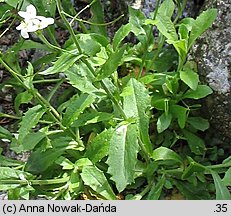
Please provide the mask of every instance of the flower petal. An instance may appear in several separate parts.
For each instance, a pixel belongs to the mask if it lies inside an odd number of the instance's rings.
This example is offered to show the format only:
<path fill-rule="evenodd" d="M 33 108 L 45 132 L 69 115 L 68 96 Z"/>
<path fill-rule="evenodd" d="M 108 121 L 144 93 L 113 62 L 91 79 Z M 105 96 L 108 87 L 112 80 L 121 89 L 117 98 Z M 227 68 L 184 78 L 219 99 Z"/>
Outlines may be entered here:
<path fill-rule="evenodd" d="M 25 19 L 28 18 L 28 13 L 23 11 L 19 11 L 18 13 L 21 17 Z"/>
<path fill-rule="evenodd" d="M 17 30 L 21 30 L 25 28 L 25 24 L 23 23 L 20 24 L 20 25 L 16 27 Z"/>
<path fill-rule="evenodd" d="M 29 35 L 27 31 L 23 30 L 21 30 L 21 36 L 26 39 L 29 38 Z"/>
<path fill-rule="evenodd" d="M 30 14 L 32 18 L 33 16 L 35 19 L 36 15 L 36 8 L 31 4 L 27 6 L 26 9 L 26 13 Z"/>

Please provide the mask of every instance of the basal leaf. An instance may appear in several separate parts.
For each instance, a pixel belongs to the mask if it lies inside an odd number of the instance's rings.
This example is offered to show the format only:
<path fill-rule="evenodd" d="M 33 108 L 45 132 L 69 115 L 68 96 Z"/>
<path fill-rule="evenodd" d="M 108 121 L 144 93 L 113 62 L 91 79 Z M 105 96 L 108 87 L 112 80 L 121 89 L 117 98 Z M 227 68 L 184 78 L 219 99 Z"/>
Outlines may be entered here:
<path fill-rule="evenodd" d="M 191 90 L 193 89 L 188 90 L 183 96 L 183 98 L 184 98 L 197 99 L 195 100 L 203 98 L 209 95 L 210 93 L 211 95 L 213 91 L 212 90 L 209 86 L 203 85 L 198 85 L 197 89 L 195 90 Z"/>
<path fill-rule="evenodd" d="M 160 147 L 156 149 L 155 149 L 152 154 L 152 158 L 156 161 L 160 161 L 171 160 L 177 163 L 183 164 L 183 160 L 182 159 L 177 153 L 170 149 L 165 147 Z"/>
<path fill-rule="evenodd" d="M 89 144 L 85 153 L 85 157 L 89 158 L 93 163 L 95 163 L 99 161 L 103 158 L 108 155 L 110 143 L 113 133 L 113 129 L 110 128 L 110 129 L 104 131 L 97 135 Z"/>
<path fill-rule="evenodd" d="M 172 115 L 173 114 L 164 112 L 158 119 L 157 124 L 157 129 L 158 133 L 161 133 L 169 127 L 171 123 L 172 119 Z"/>
<path fill-rule="evenodd" d="M 187 122 L 195 128 L 195 129 L 203 131 L 207 130 L 209 128 L 209 124 L 208 120 L 201 117 L 189 117 L 187 120 Z"/>
<path fill-rule="evenodd" d="M 137 123 L 138 129 L 141 139 L 145 146 L 147 150 L 147 151 L 151 153 L 152 149 L 152 145 L 149 138 L 149 118 L 146 113 L 146 111 L 150 108 L 151 104 L 151 99 L 149 95 L 147 90 L 144 85 L 135 79 L 131 78 L 127 84 L 123 92 L 122 93 L 124 101 L 123 103 L 124 111 L 127 117 L 130 118 L 135 118 L 137 119 Z"/>
<path fill-rule="evenodd" d="M 11 143 L 11 145 L 10 149 L 16 152 L 16 153 L 20 153 L 24 151 L 28 151 L 33 150 L 38 143 L 45 137 L 46 137 L 46 134 L 38 131 L 39 132 L 32 132 L 27 134 L 23 140 L 23 142 L 22 143 L 18 145 L 18 143 L 14 142 Z"/>
<path fill-rule="evenodd" d="M 165 176 L 163 175 L 157 184 L 153 184 L 153 185 L 148 195 L 147 200 L 157 200 L 159 199 L 164 185 L 166 180 Z"/>
<path fill-rule="evenodd" d="M 82 179 L 83 180 L 85 185 L 87 185 L 93 189 L 95 191 L 106 199 L 109 200 L 116 200 L 116 196 L 114 193 L 103 172 L 96 167 L 92 165 L 93 166 L 87 166 L 83 167 L 81 175 Z"/>
<path fill-rule="evenodd" d="M 116 186 L 119 192 L 123 191 L 126 187 L 127 185 L 132 183 L 133 181 L 134 183 L 135 167 L 137 159 L 137 155 L 139 147 L 137 139 L 137 129 L 136 125 L 122 125 L 115 130 L 110 141 L 109 154 L 107 164 L 109 165 L 108 172 L 112 176 L 111 178 L 116 184 Z"/>
<path fill-rule="evenodd" d="M 31 179 L 33 177 L 32 174 L 22 171 L 14 169 L 15 168 L 5 167 L 0 167 L 0 180 L 15 179 L 20 179 L 24 177 L 26 179 Z"/>
<path fill-rule="evenodd" d="M 222 180 L 223 184 L 226 186 L 231 186 L 231 166 L 225 173 L 225 175 L 223 179 Z"/>
<path fill-rule="evenodd" d="M 26 171 L 36 174 L 39 174 L 45 171 L 51 166 L 52 166 L 59 157 L 63 154 L 66 149 L 65 147 L 63 148 L 51 148 L 43 152 L 40 152 L 39 150 L 32 152 L 27 162 L 26 167 Z"/>
<path fill-rule="evenodd" d="M 1 126 L 0 127 L 0 139 L 7 139 L 11 140 L 12 136 L 12 135 L 8 130 Z"/>
<path fill-rule="evenodd" d="M 186 70 L 188 71 L 180 71 L 180 79 L 193 90 L 195 91 L 197 89 L 199 81 L 199 77 L 198 74 L 191 70 Z"/>
<path fill-rule="evenodd" d="M 165 15 L 161 14 L 158 14 L 156 18 L 156 22 L 157 21 L 155 25 L 156 25 L 158 29 L 161 33 L 162 34 L 169 40 L 173 41 L 177 41 L 178 39 L 178 37 L 173 23 L 169 17 Z"/>
<path fill-rule="evenodd" d="M 171 18 L 173 14 L 175 7 L 175 5 L 173 1 L 171 0 L 165 0 L 160 6 L 158 10 L 158 14 L 168 16 Z"/>
<path fill-rule="evenodd" d="M 80 96 L 76 95 L 73 98 L 72 96 L 71 102 L 67 108 L 65 114 L 64 112 L 63 120 L 62 122 L 64 126 L 70 126 L 79 116 L 82 112 L 94 102 L 95 98 L 93 95 L 81 94 Z"/>
<path fill-rule="evenodd" d="M 15 167 L 20 166 L 24 164 L 23 162 L 17 160 L 11 159 L 7 157 L 0 155 L 0 167 Z"/>
<path fill-rule="evenodd" d="M 189 40 L 189 48 L 190 48 L 196 39 L 211 26 L 215 19 L 216 19 L 217 15 L 217 9 L 209 9 L 200 14 L 197 18 L 193 23 L 193 24 L 190 35 Z"/>
<path fill-rule="evenodd" d="M 229 191 L 222 181 L 220 177 L 217 172 L 216 172 L 212 170 L 211 169 L 211 173 L 215 184 L 216 192 L 216 200 L 231 200 L 231 195 Z"/>
<path fill-rule="evenodd" d="M 29 134 L 32 128 L 37 125 L 37 124 L 44 113 L 45 111 L 42 107 L 41 105 L 38 105 L 34 107 L 29 109 L 22 118 L 22 121 L 20 123 L 19 133 L 18 142 L 21 143 L 22 143 L 24 138 Z"/>
<path fill-rule="evenodd" d="M 186 121 L 187 119 L 187 115 L 188 109 L 182 106 L 176 105 L 172 105 L 170 108 L 171 112 L 174 116 L 175 117 L 177 118 L 178 123 L 181 129 L 182 127 L 182 130 L 185 126 Z"/>
<path fill-rule="evenodd" d="M 206 149 L 204 141 L 199 137 L 194 134 L 193 133 L 186 130 L 183 130 L 183 133 L 186 138 L 190 148 L 192 152 L 196 154 L 197 155 L 203 155 Z"/>

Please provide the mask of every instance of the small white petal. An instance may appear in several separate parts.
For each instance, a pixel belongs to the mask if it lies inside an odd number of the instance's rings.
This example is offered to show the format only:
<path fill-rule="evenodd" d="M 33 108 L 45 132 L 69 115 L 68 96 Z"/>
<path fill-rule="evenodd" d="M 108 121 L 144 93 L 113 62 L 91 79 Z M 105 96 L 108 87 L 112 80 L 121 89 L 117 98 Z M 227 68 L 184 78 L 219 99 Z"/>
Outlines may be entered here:
<path fill-rule="evenodd" d="M 29 38 L 29 35 L 27 31 L 23 30 L 21 30 L 21 36 L 26 39 Z"/>
<path fill-rule="evenodd" d="M 26 7 L 26 12 L 32 16 L 30 17 L 36 17 L 36 8 L 31 4 Z"/>
<path fill-rule="evenodd" d="M 28 13 L 23 11 L 19 11 L 18 14 L 25 19 L 28 18 Z"/>
<path fill-rule="evenodd" d="M 20 25 L 16 27 L 17 30 L 21 30 L 25 28 L 25 26 L 22 22 Z"/>

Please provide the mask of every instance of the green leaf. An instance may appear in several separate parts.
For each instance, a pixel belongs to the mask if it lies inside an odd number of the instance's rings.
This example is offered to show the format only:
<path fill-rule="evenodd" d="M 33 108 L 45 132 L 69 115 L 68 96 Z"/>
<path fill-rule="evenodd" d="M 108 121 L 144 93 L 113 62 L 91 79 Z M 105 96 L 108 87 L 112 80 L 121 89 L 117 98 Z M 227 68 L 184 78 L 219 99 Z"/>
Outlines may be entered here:
<path fill-rule="evenodd" d="M 119 29 L 115 34 L 113 41 L 113 49 L 116 50 L 118 49 L 121 43 L 124 39 L 131 31 L 132 29 L 132 25 L 129 23 L 125 24 L 127 25 L 122 25 Z"/>
<path fill-rule="evenodd" d="M 212 170 L 210 170 L 211 173 L 215 184 L 216 192 L 216 200 L 231 200 L 231 195 L 229 191 L 222 181 L 220 177 L 217 172 L 216 172 Z"/>
<path fill-rule="evenodd" d="M 47 51 L 52 51 L 47 45 L 39 43 L 40 42 L 36 42 L 31 40 L 25 40 L 21 47 L 20 46 L 20 50 L 36 49 L 39 49 Z"/>
<path fill-rule="evenodd" d="M 92 75 L 90 71 L 85 64 L 81 63 L 77 64 L 79 65 L 75 64 L 67 70 L 63 72 L 67 77 L 68 80 L 71 85 L 79 90 L 83 93 L 94 94 L 101 93 L 101 94 L 105 92 L 101 89 L 96 88 L 93 84 L 95 77 L 93 76 Z"/>
<path fill-rule="evenodd" d="M 209 128 L 209 124 L 208 120 L 201 117 L 189 117 L 187 120 L 187 122 L 195 128 L 195 129 L 203 131 L 207 130 Z"/>
<path fill-rule="evenodd" d="M 8 130 L 1 126 L 0 127 L 0 139 L 7 139 L 11 140 L 12 139 L 12 135 Z"/>
<path fill-rule="evenodd" d="M 146 112 L 151 106 L 151 99 L 149 95 L 147 90 L 144 85 L 132 77 L 127 84 L 125 88 L 122 93 L 123 97 L 123 105 L 124 111 L 127 117 L 130 118 L 136 118 L 137 120 L 137 125 L 138 129 L 141 139 L 145 146 L 145 147 L 150 154 L 152 150 L 152 145 L 149 138 L 149 118 L 146 113 Z"/>
<path fill-rule="evenodd" d="M 134 183 L 135 167 L 137 159 L 137 155 L 139 147 L 137 139 L 137 136 L 136 125 L 122 125 L 115 130 L 112 136 L 110 143 L 108 160 L 107 161 L 108 166 L 109 164 L 108 173 L 112 175 L 111 179 L 116 183 L 116 187 L 118 190 L 120 192 L 124 190 L 129 183 L 130 185 L 133 181 Z"/>
<path fill-rule="evenodd" d="M 15 110 L 18 116 L 19 114 L 20 116 L 20 113 L 19 108 L 21 104 L 29 103 L 32 100 L 33 96 L 32 94 L 27 91 L 26 91 L 19 93 L 16 97 L 14 102 Z"/>
<path fill-rule="evenodd" d="M 157 14 L 156 20 L 157 22 L 155 24 L 160 32 L 169 40 L 173 41 L 177 41 L 178 39 L 178 38 L 174 25 L 169 16 L 161 14 Z"/>
<path fill-rule="evenodd" d="M 212 90 L 209 86 L 203 85 L 198 85 L 197 89 L 195 90 L 191 90 L 193 89 L 188 90 L 183 96 L 183 100 L 184 98 L 197 99 L 195 100 L 203 98 L 209 95 L 210 93 L 211 95 L 213 91 Z"/>
<path fill-rule="evenodd" d="M 40 72 L 39 73 L 39 74 L 44 75 L 49 75 L 64 72 L 70 68 L 75 62 L 84 56 L 84 55 L 81 54 L 77 56 L 78 55 L 74 55 L 67 53 L 63 53 L 54 64 L 52 67 L 50 67 L 44 71 Z"/>
<path fill-rule="evenodd" d="M 101 68 L 98 73 L 96 78 L 97 80 L 98 81 L 108 77 L 117 70 L 118 66 L 123 62 L 121 62 L 125 49 L 125 47 L 119 49 L 114 52 L 110 54 L 107 60 L 101 67 Z"/>
<path fill-rule="evenodd" d="M 51 148 L 43 152 L 39 152 L 41 151 L 39 150 L 32 152 L 27 162 L 26 167 L 26 171 L 36 174 L 40 174 L 45 171 L 51 166 L 52 166 L 57 159 L 63 154 L 66 149 L 67 148 Z"/>
<path fill-rule="evenodd" d="M 85 166 L 82 171 L 81 176 L 85 184 L 86 185 L 87 185 L 93 189 L 95 191 L 106 199 L 111 200 L 116 200 L 116 197 L 105 176 L 104 177 L 104 173 L 96 167 L 94 166 Z"/>
<path fill-rule="evenodd" d="M 156 149 L 155 149 L 152 154 L 152 158 L 156 161 L 160 161 L 171 160 L 177 163 L 183 164 L 183 160 L 182 159 L 177 153 L 170 149 L 165 147 L 160 147 Z"/>
<path fill-rule="evenodd" d="M 14 169 L 15 168 L 5 167 L 0 167 L 0 180 L 15 179 L 23 179 L 21 178 L 29 179 L 33 178 L 32 174 L 22 171 Z"/>
<path fill-rule="evenodd" d="M 200 14 L 200 15 L 193 23 L 193 24 L 190 35 L 189 40 L 189 48 L 190 48 L 196 39 L 211 26 L 215 19 L 216 19 L 217 15 L 217 9 L 209 9 Z"/>
<path fill-rule="evenodd" d="M 177 180 L 179 181 L 174 181 L 177 188 L 182 194 L 186 199 L 191 200 L 207 200 L 211 199 L 211 195 L 208 190 L 208 186 L 207 184 L 198 182 L 197 185 L 192 185 L 194 184 L 184 181 L 183 181 Z"/>
<path fill-rule="evenodd" d="M 97 135 L 89 144 L 85 153 L 85 157 L 89 158 L 93 163 L 95 163 L 99 161 L 103 158 L 108 155 L 110 143 L 114 130 L 111 128 L 109 129 L 104 131 Z"/>
<path fill-rule="evenodd" d="M 187 119 L 187 115 L 188 109 L 184 107 L 177 105 L 172 105 L 171 107 L 170 105 L 170 110 L 172 114 L 172 115 L 176 117 L 178 121 L 178 123 L 181 129 L 182 129 L 186 126 L 185 125 Z"/>
<path fill-rule="evenodd" d="M 202 165 L 194 161 L 193 159 L 189 158 L 190 159 L 190 163 L 189 165 L 184 171 L 182 175 L 182 180 L 184 180 L 188 178 L 195 173 L 197 173 L 205 171 L 206 167 L 205 167 Z"/>
<path fill-rule="evenodd" d="M 164 185 L 166 180 L 165 176 L 163 175 L 157 184 L 153 184 L 153 185 L 147 197 L 147 200 L 158 200 L 160 196 Z"/>
<path fill-rule="evenodd" d="M 143 27 L 142 27 L 146 18 L 144 14 L 140 11 L 142 10 L 137 10 L 131 7 L 129 7 L 129 22 L 132 26 L 132 32 L 137 36 L 142 35 L 146 35 L 146 32 Z"/>
<path fill-rule="evenodd" d="M 81 94 L 80 96 L 76 95 L 71 98 L 71 101 L 64 114 L 62 122 L 64 126 L 70 126 L 77 118 L 78 120 L 79 115 L 88 107 L 94 102 L 95 98 L 93 95 Z"/>
<path fill-rule="evenodd" d="M 100 1 L 95 1 L 93 5 L 91 7 L 91 11 L 92 15 L 91 22 L 101 24 L 105 23 L 104 22 L 104 10 Z M 101 25 L 91 25 L 91 30 L 92 32 L 100 34 L 105 36 L 106 38 L 107 34 L 106 27 Z"/>
<path fill-rule="evenodd" d="M 35 126 L 36 126 L 40 119 L 44 113 L 45 111 L 42 107 L 41 105 L 38 105 L 34 107 L 29 109 L 22 118 L 22 121 L 20 123 L 19 133 L 18 142 L 21 143 L 22 143 L 25 137 L 29 134 L 31 129 Z"/>
<path fill-rule="evenodd" d="M 24 163 L 20 161 L 11 159 L 7 157 L 0 155 L 0 167 L 13 167 L 22 166 Z"/>
<path fill-rule="evenodd" d="M 93 124 L 101 122 L 106 122 L 112 119 L 113 118 L 113 114 L 104 112 L 96 112 L 92 113 L 85 113 L 80 115 L 78 119 L 74 122 L 72 126 L 75 127 L 79 127 L 91 124 Z"/>
<path fill-rule="evenodd" d="M 231 186 L 231 166 L 225 173 L 225 175 L 223 179 L 222 180 L 223 184 L 226 186 Z"/>
<path fill-rule="evenodd" d="M 169 127 L 171 123 L 172 119 L 172 115 L 173 114 L 164 112 L 158 119 L 157 124 L 157 129 L 158 133 L 161 133 Z"/>
<path fill-rule="evenodd" d="M 168 16 L 171 18 L 173 14 L 175 7 L 175 5 L 173 1 L 171 0 L 165 0 L 160 6 L 158 10 L 158 14 Z"/>
<path fill-rule="evenodd" d="M 70 179 L 68 183 L 69 189 L 71 193 L 80 194 L 78 193 L 84 192 L 83 182 L 82 182 L 80 174 L 79 175 L 78 171 L 75 170 L 71 173 L 70 178 Z"/>
<path fill-rule="evenodd" d="M 74 164 L 68 159 L 62 156 L 61 156 L 54 162 L 57 164 L 63 167 L 61 168 L 64 170 L 70 170 L 74 169 Z"/>
<path fill-rule="evenodd" d="M 203 155 L 206 149 L 204 141 L 200 138 L 194 134 L 186 130 L 183 130 L 183 133 L 185 137 L 186 138 L 188 143 L 191 150 L 191 151 L 197 155 Z"/>
<path fill-rule="evenodd" d="M 42 132 L 38 132 L 32 133 L 28 133 L 21 144 L 16 142 L 12 142 L 11 145 L 10 149 L 16 152 L 16 153 L 20 153 L 24 151 L 28 151 L 33 150 L 40 141 L 45 137 L 46 137 L 46 134 Z"/>
<path fill-rule="evenodd" d="M 196 90 L 198 86 L 199 81 L 199 77 L 198 74 L 191 70 L 188 70 L 184 71 L 180 71 L 180 79 L 193 90 Z"/>

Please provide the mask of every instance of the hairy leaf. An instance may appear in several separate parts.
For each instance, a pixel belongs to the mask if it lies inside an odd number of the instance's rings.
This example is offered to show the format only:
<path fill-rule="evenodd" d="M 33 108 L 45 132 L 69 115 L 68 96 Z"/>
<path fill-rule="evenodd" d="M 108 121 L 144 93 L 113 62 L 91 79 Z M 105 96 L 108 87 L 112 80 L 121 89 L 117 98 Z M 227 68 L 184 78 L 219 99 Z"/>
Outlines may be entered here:
<path fill-rule="evenodd" d="M 62 122 L 64 126 L 70 126 L 79 116 L 82 112 L 94 102 L 95 98 L 93 95 L 81 94 L 80 96 L 76 95 L 71 99 L 71 102 L 67 108 L 65 113 L 63 117 L 63 121 Z"/>
<path fill-rule="evenodd" d="M 103 172 L 96 167 L 94 166 L 84 166 L 82 170 L 81 176 L 85 184 L 89 186 L 95 191 L 106 199 L 111 200 L 116 200 L 116 197 L 105 176 Z"/>
<path fill-rule="evenodd" d="M 110 143 L 110 141 L 112 137 L 113 133 L 113 129 L 109 129 L 107 130 L 106 130 L 97 135 L 89 144 L 85 153 L 85 157 L 87 157 L 94 163 L 98 162 L 99 161 L 103 158 L 108 155 Z"/>
<path fill-rule="evenodd" d="M 182 159 L 177 153 L 170 149 L 165 147 L 160 147 L 156 149 L 155 149 L 152 154 L 152 158 L 156 161 L 160 161 L 171 160 L 177 163 L 183 164 L 183 160 Z"/>
<path fill-rule="evenodd" d="M 151 104 L 151 99 L 149 95 L 147 90 L 144 85 L 132 77 L 127 84 L 122 94 L 124 100 L 123 104 L 124 110 L 125 113 L 128 118 L 135 118 L 137 119 L 137 123 L 138 129 L 141 139 L 145 146 L 147 150 L 147 151 L 151 153 L 152 149 L 152 145 L 149 138 L 149 118 L 146 113 L 146 111 L 150 108 Z"/>
<path fill-rule="evenodd" d="M 203 85 L 198 85 L 197 89 L 195 90 L 191 90 L 193 89 L 188 90 L 183 96 L 183 98 L 184 98 L 197 99 L 195 100 L 203 98 L 209 95 L 210 93 L 211 95 L 213 91 L 212 90 L 209 86 Z"/>
<path fill-rule="evenodd" d="M 193 90 L 196 90 L 198 85 L 199 79 L 199 78 L 198 74 L 191 70 L 186 70 L 188 71 L 180 71 L 180 79 Z"/>
<path fill-rule="evenodd" d="M 123 191 L 126 187 L 127 185 L 132 183 L 133 181 L 134 183 L 135 167 L 137 159 L 137 154 L 139 147 L 137 139 L 136 125 L 122 125 L 115 130 L 112 136 L 110 143 L 109 151 L 109 155 L 107 163 L 109 165 L 108 172 L 112 176 L 111 178 L 116 184 L 116 186 L 119 192 Z"/>
<path fill-rule="evenodd" d="M 217 15 L 217 9 L 209 9 L 200 14 L 197 18 L 193 23 L 193 24 L 190 35 L 189 40 L 189 48 L 190 48 L 196 39 L 211 26 L 215 19 L 216 19 Z"/>
<path fill-rule="evenodd" d="M 220 177 L 217 172 L 211 170 L 211 173 L 215 184 L 216 192 L 216 200 L 231 200 L 231 195 L 229 191 L 222 181 Z"/>
<path fill-rule="evenodd" d="M 29 109 L 22 118 L 22 121 L 20 123 L 19 133 L 18 142 L 21 143 L 22 143 L 24 138 L 28 135 L 33 127 L 36 126 L 40 119 L 44 113 L 45 111 L 42 107 L 41 105 L 37 105 L 32 108 Z"/>

